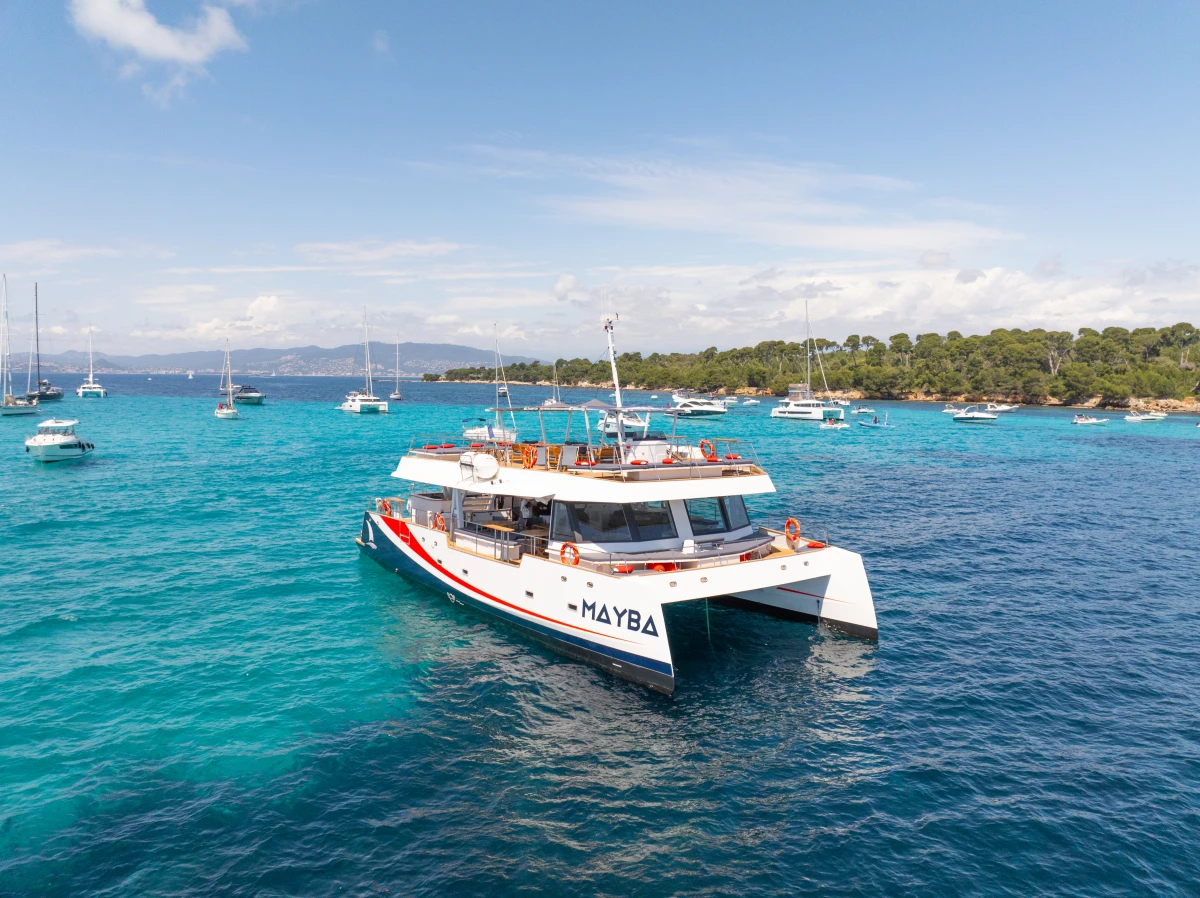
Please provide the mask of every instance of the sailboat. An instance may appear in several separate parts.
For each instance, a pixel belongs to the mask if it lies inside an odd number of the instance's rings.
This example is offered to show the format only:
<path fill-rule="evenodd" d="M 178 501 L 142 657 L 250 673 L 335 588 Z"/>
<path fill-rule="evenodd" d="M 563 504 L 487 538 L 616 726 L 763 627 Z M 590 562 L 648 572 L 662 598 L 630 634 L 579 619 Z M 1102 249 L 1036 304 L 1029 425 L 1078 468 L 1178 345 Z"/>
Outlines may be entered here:
<path fill-rule="evenodd" d="M 107 391 L 103 386 L 95 382 L 94 373 L 93 346 L 93 328 L 89 325 L 88 335 L 89 339 L 89 375 L 88 380 L 77 388 L 76 395 L 82 398 L 107 398 Z"/>
<path fill-rule="evenodd" d="M 0 393 L 2 393 L 2 404 L 0 404 L 0 416 L 17 416 L 34 414 L 37 410 L 37 399 L 31 400 L 14 396 L 12 390 L 11 335 L 8 313 L 6 275 L 0 288 Z"/>
<path fill-rule="evenodd" d="M 806 383 L 789 385 L 788 397 L 771 411 L 771 417 L 813 421 L 824 423 L 829 420 L 844 421 L 844 409 L 834 403 L 825 376 L 821 357 L 818 353 L 818 362 L 829 401 L 823 401 L 814 397 L 811 388 L 811 365 L 814 341 L 806 302 Z"/>
<path fill-rule="evenodd" d="M 227 337 L 223 374 L 226 387 L 226 401 L 218 404 L 215 410 L 215 416 L 222 419 L 235 419 L 239 417 L 239 411 L 234 407 L 233 396 L 233 390 L 231 382 L 231 364 L 228 338 Z"/>
<path fill-rule="evenodd" d="M 61 388 L 53 386 L 48 379 L 43 379 L 40 370 L 40 329 L 38 313 L 38 288 L 35 282 L 35 341 L 37 349 L 37 369 L 38 379 L 35 388 L 27 391 L 26 398 L 31 399 L 36 399 L 40 402 L 57 401 L 63 399 L 63 392 Z"/>
<path fill-rule="evenodd" d="M 394 401 L 401 401 L 403 397 L 400 390 L 399 377 L 400 377 L 399 366 L 399 341 L 397 337 L 396 345 L 395 368 L 395 379 L 394 390 L 389 396 L 389 400 Z"/>
<path fill-rule="evenodd" d="M 472 426 L 464 426 L 464 438 L 472 442 L 517 442 L 518 436 L 515 421 L 509 396 L 503 366 L 496 339 L 494 347 L 495 367 L 494 380 L 496 401 L 493 411 L 494 419 L 492 423 L 488 423 L 485 418 L 464 419 L 464 425 L 470 425 L 475 422 L 480 422 Z M 507 401 L 511 427 L 504 424 L 499 400 L 503 396 Z"/>
<path fill-rule="evenodd" d="M 553 365 L 553 377 L 552 396 L 543 401 L 542 408 L 562 408 L 567 407 L 562 400 L 557 375 L 556 361 Z"/>
<path fill-rule="evenodd" d="M 388 403 L 380 399 L 373 394 L 373 387 L 369 349 L 369 332 L 367 324 L 366 311 L 364 306 L 363 325 L 363 338 L 365 365 L 365 388 L 361 390 L 354 390 L 347 394 L 344 401 L 337 408 L 344 411 L 360 414 L 388 413 Z"/>

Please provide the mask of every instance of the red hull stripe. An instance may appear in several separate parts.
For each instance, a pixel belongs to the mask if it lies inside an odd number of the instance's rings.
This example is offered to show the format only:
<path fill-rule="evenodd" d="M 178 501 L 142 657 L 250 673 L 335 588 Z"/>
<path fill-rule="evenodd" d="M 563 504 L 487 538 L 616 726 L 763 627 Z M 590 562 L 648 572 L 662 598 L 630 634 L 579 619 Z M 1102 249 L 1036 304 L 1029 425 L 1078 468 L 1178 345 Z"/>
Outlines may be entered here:
<path fill-rule="evenodd" d="M 775 589 L 792 593 L 845 604 L 850 604 L 842 600 L 834 599 L 834 598 L 788 588 L 780 586 Z"/>
<path fill-rule="evenodd" d="M 436 562 L 418 542 L 410 539 L 410 531 L 405 523 L 393 518 L 380 516 L 381 520 L 428 565 L 453 581 L 486 599 L 535 618 L 590 634 L 633 644 L 638 644 L 634 641 L 592 630 L 539 614 L 506 601 L 481 590 L 447 570 Z"/>

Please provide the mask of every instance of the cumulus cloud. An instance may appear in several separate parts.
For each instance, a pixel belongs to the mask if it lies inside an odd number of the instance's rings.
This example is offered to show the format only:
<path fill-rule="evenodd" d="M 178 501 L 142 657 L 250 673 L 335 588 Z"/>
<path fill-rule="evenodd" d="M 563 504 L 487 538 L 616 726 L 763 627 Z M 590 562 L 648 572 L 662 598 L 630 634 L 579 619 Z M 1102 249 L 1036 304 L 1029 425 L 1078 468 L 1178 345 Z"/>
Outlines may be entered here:
<path fill-rule="evenodd" d="M 100 41 L 117 51 L 133 54 L 141 62 L 167 65 L 172 69 L 166 81 L 158 85 L 145 84 L 143 89 L 148 98 L 162 106 L 168 105 L 185 87 L 191 76 L 204 70 L 204 65 L 221 52 L 246 50 L 247 44 L 235 26 L 228 10 L 221 6 L 209 4 L 202 5 L 197 16 L 183 27 L 174 27 L 161 23 L 147 8 L 144 0 L 70 0 L 69 10 L 77 31 L 87 38 Z M 121 77 L 132 77 L 142 69 L 136 60 L 122 66 Z"/>
<path fill-rule="evenodd" d="M 1040 260 L 1035 267 L 1035 272 L 1042 277 L 1056 277 L 1064 273 L 1064 268 L 1062 260 L 1060 256 L 1056 254 Z"/>
<path fill-rule="evenodd" d="M 942 251 L 927 250 L 921 254 L 918 260 L 918 264 L 925 268 L 945 268 L 950 266 L 952 262 L 952 258 L 950 252 Z"/>
<path fill-rule="evenodd" d="M 962 284 L 969 284 L 986 277 L 985 271 L 977 269 L 962 269 L 957 274 L 955 278 L 956 282 Z"/>
<path fill-rule="evenodd" d="M 556 281 L 552 289 L 553 294 L 555 298 L 561 301 L 569 298 L 571 292 L 579 286 L 575 276 L 567 274 L 563 274 Z"/>

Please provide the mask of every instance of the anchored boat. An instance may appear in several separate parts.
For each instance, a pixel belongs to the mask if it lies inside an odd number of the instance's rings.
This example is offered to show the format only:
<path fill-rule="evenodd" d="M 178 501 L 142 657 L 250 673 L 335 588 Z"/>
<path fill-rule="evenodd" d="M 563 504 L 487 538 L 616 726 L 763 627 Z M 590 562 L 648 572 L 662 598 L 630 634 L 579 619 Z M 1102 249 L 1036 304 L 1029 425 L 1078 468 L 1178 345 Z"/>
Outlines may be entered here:
<path fill-rule="evenodd" d="M 93 344 L 92 334 L 93 328 L 89 325 L 88 333 L 89 341 L 89 376 L 87 381 L 79 386 L 76 391 L 77 396 L 81 398 L 106 398 L 108 394 L 106 389 L 100 384 L 95 381 L 94 373 Z"/>
<path fill-rule="evenodd" d="M 32 415 L 38 411 L 37 401 L 15 396 L 12 391 L 13 377 L 10 348 L 11 336 L 8 313 L 6 275 L 0 282 L 0 417 Z"/>
<path fill-rule="evenodd" d="M 415 485 L 408 493 L 377 499 L 364 514 L 357 542 L 364 553 L 389 570 L 432 586 L 448 598 L 500 619 L 559 651 L 666 694 L 674 692 L 675 674 L 664 611 L 666 605 L 718 599 L 777 615 L 826 625 L 854 636 L 876 640 L 878 632 L 873 600 L 860 555 L 813 537 L 793 516 L 777 530 L 752 523 L 742 497 L 776 491 L 748 442 L 708 438 L 695 445 L 674 433 L 619 433 L 612 441 L 593 431 L 585 406 L 561 408 L 530 407 L 519 411 L 537 414 L 543 439 L 525 443 L 475 442 L 443 436 L 417 438 L 392 475 Z M 560 439 L 547 438 L 547 419 L 564 424 Z M 649 412 L 650 408 L 611 407 L 619 423 L 622 411 Z"/>
<path fill-rule="evenodd" d="M 42 462 L 52 462 L 79 459 L 95 449 L 94 445 L 81 439 L 76 433 L 77 420 L 63 420 L 51 419 L 39 423 L 36 434 L 25 440 L 26 452 L 32 455 L 35 460 Z"/>
<path fill-rule="evenodd" d="M 380 399 L 374 395 L 370 355 L 370 342 L 365 307 L 363 318 L 365 378 L 365 387 L 361 390 L 353 390 L 347 394 L 344 400 L 337 408 L 344 411 L 357 414 L 380 414 L 388 412 L 388 402 Z"/>

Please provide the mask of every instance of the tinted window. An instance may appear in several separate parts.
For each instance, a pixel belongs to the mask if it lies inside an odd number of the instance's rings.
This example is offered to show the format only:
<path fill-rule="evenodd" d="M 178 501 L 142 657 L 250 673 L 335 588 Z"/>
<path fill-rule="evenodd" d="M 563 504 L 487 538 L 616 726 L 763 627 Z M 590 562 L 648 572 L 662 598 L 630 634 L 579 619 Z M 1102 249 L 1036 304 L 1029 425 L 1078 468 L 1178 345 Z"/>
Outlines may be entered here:
<path fill-rule="evenodd" d="M 685 505 L 692 531 L 695 536 L 701 536 L 726 532 L 728 528 L 726 524 L 720 500 L 717 498 L 687 499 Z"/>
<path fill-rule="evenodd" d="M 750 522 L 741 496 L 733 496 L 723 499 L 726 515 L 730 530 L 737 530 L 749 526 Z"/>
<path fill-rule="evenodd" d="M 551 538 L 555 540 L 571 541 L 575 538 L 567 507 L 563 504 L 555 502 L 552 508 Z"/>
<path fill-rule="evenodd" d="M 625 516 L 623 507 L 619 504 L 601 503 L 574 503 L 572 506 L 579 538 L 583 541 L 594 542 L 624 542 L 631 541 L 630 531 Z"/>
<path fill-rule="evenodd" d="M 638 537 L 640 541 L 672 539 L 678 535 L 667 502 L 649 502 L 647 503 L 634 503 L 628 506 Z"/>

